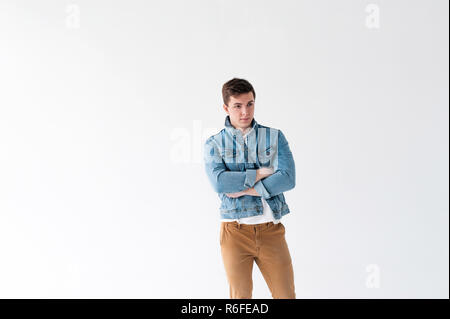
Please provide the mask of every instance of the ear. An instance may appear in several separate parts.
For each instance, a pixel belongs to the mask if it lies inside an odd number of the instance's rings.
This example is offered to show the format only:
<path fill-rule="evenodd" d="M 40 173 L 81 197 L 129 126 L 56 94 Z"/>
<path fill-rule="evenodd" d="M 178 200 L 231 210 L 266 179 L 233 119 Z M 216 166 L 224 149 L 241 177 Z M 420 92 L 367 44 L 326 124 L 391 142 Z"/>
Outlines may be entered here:
<path fill-rule="evenodd" d="M 223 103 L 223 108 L 228 115 L 229 115 L 228 107 L 224 104 Z"/>

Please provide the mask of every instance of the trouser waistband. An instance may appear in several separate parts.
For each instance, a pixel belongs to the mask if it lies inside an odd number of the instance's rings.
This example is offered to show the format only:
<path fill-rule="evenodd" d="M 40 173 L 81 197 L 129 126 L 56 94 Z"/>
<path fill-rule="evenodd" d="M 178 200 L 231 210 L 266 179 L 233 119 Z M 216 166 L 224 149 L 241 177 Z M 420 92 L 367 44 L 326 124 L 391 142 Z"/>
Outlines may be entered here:
<path fill-rule="evenodd" d="M 240 229 L 242 228 L 245 229 L 250 229 L 255 228 L 260 229 L 264 229 L 268 228 L 274 224 L 273 222 L 268 222 L 256 224 L 243 224 L 236 221 L 232 221 L 230 222 L 222 222 L 227 224 Z"/>

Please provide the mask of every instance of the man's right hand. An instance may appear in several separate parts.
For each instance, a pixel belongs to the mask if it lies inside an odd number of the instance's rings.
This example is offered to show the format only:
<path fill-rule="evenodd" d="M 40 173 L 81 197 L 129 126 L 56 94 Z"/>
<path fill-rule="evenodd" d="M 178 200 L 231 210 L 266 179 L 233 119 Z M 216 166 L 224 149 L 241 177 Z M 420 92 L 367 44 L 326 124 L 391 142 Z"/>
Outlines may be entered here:
<path fill-rule="evenodd" d="M 273 174 L 274 172 L 273 168 L 271 167 L 263 167 L 256 170 L 256 182 L 260 180 Z"/>

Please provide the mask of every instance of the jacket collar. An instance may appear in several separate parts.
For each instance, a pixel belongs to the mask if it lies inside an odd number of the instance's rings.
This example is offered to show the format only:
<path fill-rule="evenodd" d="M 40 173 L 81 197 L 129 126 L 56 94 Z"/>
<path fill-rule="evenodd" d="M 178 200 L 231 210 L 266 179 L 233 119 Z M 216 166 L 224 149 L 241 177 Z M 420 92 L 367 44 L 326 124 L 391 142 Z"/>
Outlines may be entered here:
<path fill-rule="evenodd" d="M 230 134 L 235 135 L 243 135 L 241 131 L 241 130 L 234 128 L 231 124 L 229 115 L 227 115 L 225 119 L 225 124 L 224 122 L 225 128 Z M 256 127 L 257 123 L 254 117 L 250 125 L 251 129 L 250 130 L 246 132 L 246 134 L 250 134 Z"/>

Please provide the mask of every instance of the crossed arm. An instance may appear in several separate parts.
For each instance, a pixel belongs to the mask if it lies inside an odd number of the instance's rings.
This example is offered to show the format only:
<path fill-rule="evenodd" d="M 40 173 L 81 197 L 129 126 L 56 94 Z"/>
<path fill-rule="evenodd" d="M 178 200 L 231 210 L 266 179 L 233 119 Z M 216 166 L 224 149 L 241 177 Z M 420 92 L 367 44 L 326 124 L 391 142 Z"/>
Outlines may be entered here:
<path fill-rule="evenodd" d="M 262 196 L 255 189 L 253 186 L 242 191 L 230 193 L 226 193 L 227 196 L 232 198 L 236 198 L 244 195 L 257 196 Z M 256 170 L 256 176 L 255 183 L 273 174 L 273 169 L 269 168 L 261 168 Z"/>
<path fill-rule="evenodd" d="M 218 193 L 225 193 L 230 197 L 239 197 L 244 195 L 259 196 L 265 198 L 269 198 L 291 189 L 295 187 L 295 164 L 287 141 L 280 129 L 278 137 L 278 167 L 275 172 L 270 168 L 248 169 L 244 172 L 238 171 L 229 171 L 226 167 L 221 157 L 213 139 L 208 139 L 205 144 L 205 168 L 209 179 L 214 189 Z"/>

